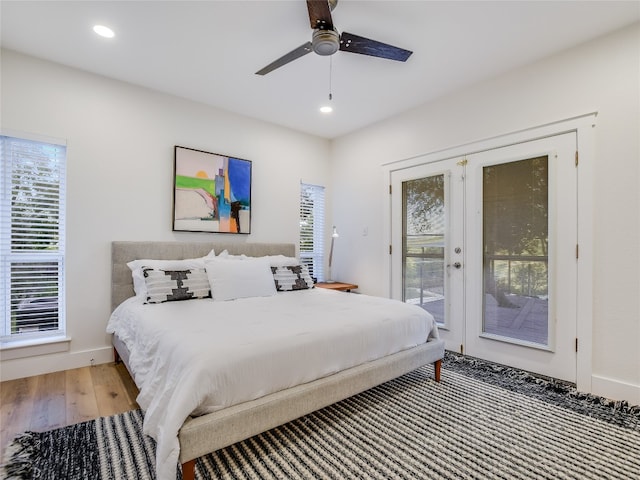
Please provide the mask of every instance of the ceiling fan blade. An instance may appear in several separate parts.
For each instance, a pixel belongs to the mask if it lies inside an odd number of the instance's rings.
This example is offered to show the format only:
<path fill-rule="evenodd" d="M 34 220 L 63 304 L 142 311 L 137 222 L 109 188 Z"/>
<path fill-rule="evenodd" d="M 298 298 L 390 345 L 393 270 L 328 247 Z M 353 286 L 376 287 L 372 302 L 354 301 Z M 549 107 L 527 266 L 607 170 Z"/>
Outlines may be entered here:
<path fill-rule="evenodd" d="M 328 0 L 307 0 L 307 4 L 311 28 L 315 29 L 319 28 L 323 30 L 333 30 L 333 25 L 330 8 Z"/>
<path fill-rule="evenodd" d="M 312 50 L 312 46 L 311 42 L 307 42 L 283 56 L 263 68 L 255 73 L 258 75 L 265 75 L 276 69 L 301 57 L 311 52 Z"/>
<path fill-rule="evenodd" d="M 405 62 L 413 52 L 411 51 L 359 36 L 345 32 L 342 32 L 340 42 L 340 50 L 342 51 L 366 55 Z"/>

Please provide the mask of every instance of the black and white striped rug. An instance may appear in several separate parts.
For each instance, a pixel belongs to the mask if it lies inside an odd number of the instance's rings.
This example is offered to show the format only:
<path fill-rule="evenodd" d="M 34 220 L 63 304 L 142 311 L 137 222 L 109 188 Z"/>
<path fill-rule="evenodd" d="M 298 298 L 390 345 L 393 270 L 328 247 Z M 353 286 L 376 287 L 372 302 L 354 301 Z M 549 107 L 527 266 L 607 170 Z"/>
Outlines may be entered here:
<path fill-rule="evenodd" d="M 640 479 L 640 408 L 579 393 L 563 383 L 544 380 L 517 370 L 447 353 L 440 383 L 432 381 L 432 366 L 421 368 L 400 378 L 255 437 L 199 459 L 196 463 L 196 479 L 572 479 Z M 16 439 L 14 458 L 5 465 L 5 478 L 74 479 L 120 480 L 125 479 L 154 479 L 155 442 L 142 434 L 142 415 L 139 410 L 42 433 L 28 433 Z"/>

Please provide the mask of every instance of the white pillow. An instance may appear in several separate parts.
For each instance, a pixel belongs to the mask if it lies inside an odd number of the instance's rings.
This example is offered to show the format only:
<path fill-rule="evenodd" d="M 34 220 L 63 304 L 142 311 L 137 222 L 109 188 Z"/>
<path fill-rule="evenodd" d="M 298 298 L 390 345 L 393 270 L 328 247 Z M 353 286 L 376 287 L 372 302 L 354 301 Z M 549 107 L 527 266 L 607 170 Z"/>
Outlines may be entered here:
<path fill-rule="evenodd" d="M 296 266 L 300 264 L 299 260 L 293 257 L 289 257 L 282 255 L 272 255 L 265 257 L 269 259 L 270 265 L 272 267 L 277 267 Z"/>
<path fill-rule="evenodd" d="M 179 260 L 162 260 L 146 259 L 134 260 L 126 264 L 132 272 L 133 285 L 136 296 L 142 296 L 146 301 L 147 295 L 147 290 L 144 276 L 142 270 L 142 266 L 156 269 L 171 270 L 184 270 L 192 268 L 199 268 L 204 269 L 206 259 L 215 258 L 215 252 L 213 248 L 206 256 L 198 258 Z"/>
<path fill-rule="evenodd" d="M 204 263 L 211 288 L 211 294 L 214 301 L 223 301 L 241 298 L 271 296 L 276 294 L 275 284 L 268 259 L 248 257 L 242 261 L 219 259 L 221 258 L 209 259 Z"/>
<path fill-rule="evenodd" d="M 289 257 L 282 255 L 269 255 L 262 257 L 249 257 L 243 254 L 241 255 L 232 255 L 225 249 L 219 254 L 218 254 L 217 258 L 233 260 L 244 260 L 248 258 L 268 258 L 271 267 L 276 267 L 295 266 L 300 264 L 299 260 L 293 257 Z"/>
<path fill-rule="evenodd" d="M 229 254 L 228 250 L 224 249 L 216 258 L 231 260 L 244 260 L 248 258 L 245 254 L 237 255 L 233 255 Z"/>

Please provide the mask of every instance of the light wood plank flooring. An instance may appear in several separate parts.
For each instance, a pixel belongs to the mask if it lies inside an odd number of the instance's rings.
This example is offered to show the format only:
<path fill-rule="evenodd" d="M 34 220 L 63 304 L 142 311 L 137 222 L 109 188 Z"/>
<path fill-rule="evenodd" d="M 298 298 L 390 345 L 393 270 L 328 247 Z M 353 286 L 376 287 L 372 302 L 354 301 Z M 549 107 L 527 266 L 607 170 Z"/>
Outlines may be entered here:
<path fill-rule="evenodd" d="M 0 457 L 16 434 L 29 430 L 34 431 L 45 431 L 97 418 L 116 414 L 138 408 L 136 401 L 138 390 L 123 364 L 110 363 L 2 382 L 0 384 Z"/>

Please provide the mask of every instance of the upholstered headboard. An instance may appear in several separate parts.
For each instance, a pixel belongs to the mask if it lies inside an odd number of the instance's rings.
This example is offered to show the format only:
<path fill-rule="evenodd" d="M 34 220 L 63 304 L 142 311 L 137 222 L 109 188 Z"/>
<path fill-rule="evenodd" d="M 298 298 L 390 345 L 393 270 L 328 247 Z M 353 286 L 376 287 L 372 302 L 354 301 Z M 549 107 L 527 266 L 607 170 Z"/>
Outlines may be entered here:
<path fill-rule="evenodd" d="M 112 271 L 111 294 L 111 306 L 112 310 L 129 297 L 134 296 L 133 284 L 131 271 L 127 266 L 128 262 L 138 259 L 156 259 L 163 260 L 196 258 L 205 256 L 214 248 L 217 255 L 225 249 L 232 255 L 244 254 L 248 256 L 281 255 L 295 257 L 295 244 L 283 243 L 234 243 L 212 242 L 172 242 L 142 241 L 113 241 L 112 246 Z"/>

